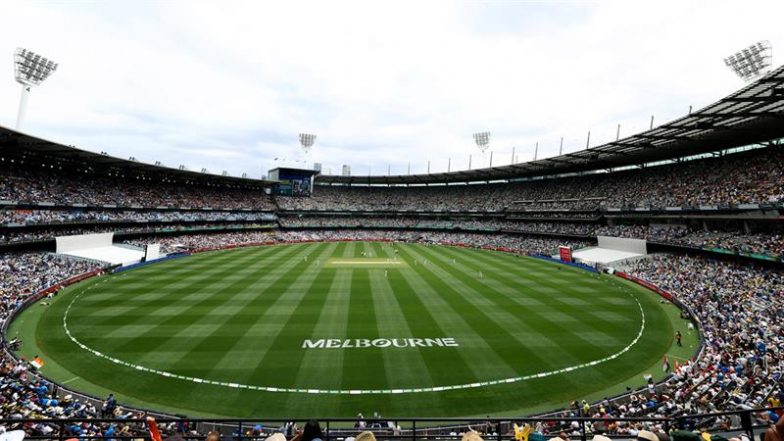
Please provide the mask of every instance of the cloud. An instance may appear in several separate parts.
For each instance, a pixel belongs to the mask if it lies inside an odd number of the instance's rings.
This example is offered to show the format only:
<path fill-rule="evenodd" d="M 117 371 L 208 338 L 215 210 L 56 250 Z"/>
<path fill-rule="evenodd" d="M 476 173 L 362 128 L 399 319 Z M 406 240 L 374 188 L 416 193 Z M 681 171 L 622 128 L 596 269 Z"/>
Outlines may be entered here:
<path fill-rule="evenodd" d="M 470 135 L 476 131 L 491 130 L 495 164 L 510 161 L 513 147 L 521 161 L 531 159 L 538 141 L 539 157 L 557 155 L 561 136 L 567 152 L 584 148 L 587 132 L 591 130 L 591 146 L 614 139 L 618 123 L 624 136 L 647 127 L 653 114 L 657 124 L 712 102 L 743 85 L 721 62 L 724 56 L 762 38 L 778 46 L 784 43 L 778 31 L 784 4 L 776 1 L 733 2 L 729 1 L 469 2 L 445 1 L 412 2 L 306 1 L 278 2 L 8 2 L 0 4 L 0 53 L 9 54 L 7 80 L 0 83 L 0 124 L 13 127 L 19 90 L 11 80 L 10 55 L 16 46 L 26 47 L 61 62 L 58 71 L 31 96 L 26 132 L 92 150 L 154 162 L 258 176 L 276 164 L 274 157 L 297 157 L 297 133 L 303 131 L 319 134 L 311 159 L 336 172 L 344 162 L 358 172 L 400 173 L 425 171 L 429 159 L 433 171 L 445 170 L 450 157 L 453 171 L 481 161 Z"/>

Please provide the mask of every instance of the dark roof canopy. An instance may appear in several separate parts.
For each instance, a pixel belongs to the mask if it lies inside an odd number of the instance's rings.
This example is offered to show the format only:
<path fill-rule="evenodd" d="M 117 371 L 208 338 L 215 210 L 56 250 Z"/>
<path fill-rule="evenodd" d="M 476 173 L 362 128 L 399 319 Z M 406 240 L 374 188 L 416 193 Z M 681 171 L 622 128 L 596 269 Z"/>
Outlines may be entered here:
<path fill-rule="evenodd" d="M 501 180 L 603 169 L 682 157 L 784 138 L 784 65 L 736 92 L 700 110 L 647 131 L 612 142 L 580 151 L 546 159 L 498 167 L 461 171 L 411 175 L 373 176 L 352 176 L 320 175 L 315 182 L 323 184 L 374 184 L 385 185 L 472 182 Z"/>
<path fill-rule="evenodd" d="M 142 177 L 151 179 L 191 183 L 201 185 L 219 185 L 250 188 L 270 187 L 275 182 L 266 180 L 219 175 L 144 163 L 128 159 L 122 159 L 104 154 L 87 151 L 42 139 L 6 128 L 0 126 L 0 155 L 11 157 L 23 157 L 31 161 L 59 163 L 72 166 L 76 168 L 89 168 L 96 172 L 105 172 L 133 178 Z"/>

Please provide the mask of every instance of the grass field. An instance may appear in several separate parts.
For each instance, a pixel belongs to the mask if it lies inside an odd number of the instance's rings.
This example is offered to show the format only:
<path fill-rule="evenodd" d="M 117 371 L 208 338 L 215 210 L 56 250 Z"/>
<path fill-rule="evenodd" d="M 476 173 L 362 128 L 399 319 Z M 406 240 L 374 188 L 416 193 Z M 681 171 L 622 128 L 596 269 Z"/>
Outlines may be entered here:
<path fill-rule="evenodd" d="M 74 389 L 100 395 L 115 392 L 124 403 L 191 415 L 253 417 L 352 416 L 377 411 L 386 416 L 497 416 L 550 410 L 582 396 L 595 399 L 642 384 L 644 372 L 661 377 L 661 356 L 688 357 L 694 350 L 697 336 L 687 335 L 685 348 L 671 348 L 674 329 L 686 330 L 672 305 L 662 305 L 657 295 L 609 276 L 601 276 L 540 260 L 496 252 L 425 245 L 352 242 L 268 246 L 198 254 L 84 282 L 61 292 L 49 306 L 34 305 L 13 322 L 9 334 L 23 338 L 22 355 L 40 354 L 46 363 L 42 373 Z"/>

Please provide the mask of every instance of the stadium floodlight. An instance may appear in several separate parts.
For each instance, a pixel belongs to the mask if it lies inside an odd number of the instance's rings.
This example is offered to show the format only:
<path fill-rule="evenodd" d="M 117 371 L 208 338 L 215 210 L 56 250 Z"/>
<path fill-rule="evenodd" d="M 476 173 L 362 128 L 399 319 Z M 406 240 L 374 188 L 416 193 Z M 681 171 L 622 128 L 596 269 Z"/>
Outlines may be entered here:
<path fill-rule="evenodd" d="M 16 126 L 17 130 L 21 128 L 26 112 L 28 95 L 33 87 L 38 86 L 52 74 L 57 69 L 58 64 L 35 53 L 26 49 L 21 48 L 17 48 L 14 54 L 15 77 L 17 82 L 22 85 L 22 91 L 17 118 Z"/>
<path fill-rule="evenodd" d="M 484 132 L 478 132 L 473 134 L 473 138 L 477 146 L 483 154 L 484 154 L 489 147 L 490 138 L 490 134 L 489 130 Z"/>
<path fill-rule="evenodd" d="M 317 136 L 315 134 L 299 133 L 299 141 L 302 148 L 305 154 L 309 154 L 311 149 L 315 142 Z"/>
<path fill-rule="evenodd" d="M 724 59 L 725 65 L 734 71 L 739 77 L 748 82 L 760 77 L 767 73 L 770 69 L 772 65 L 772 47 L 769 41 L 760 41 Z"/>

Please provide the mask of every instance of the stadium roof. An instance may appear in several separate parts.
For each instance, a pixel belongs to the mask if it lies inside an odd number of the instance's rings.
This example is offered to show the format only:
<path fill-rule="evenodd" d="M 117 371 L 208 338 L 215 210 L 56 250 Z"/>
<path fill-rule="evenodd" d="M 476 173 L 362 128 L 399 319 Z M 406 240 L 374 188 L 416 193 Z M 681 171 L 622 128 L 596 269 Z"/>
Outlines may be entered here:
<path fill-rule="evenodd" d="M 586 171 L 646 163 L 654 161 L 683 157 L 784 138 L 784 65 L 734 93 L 702 109 L 644 132 L 588 149 L 555 157 L 511 165 L 471 170 L 428 174 L 359 176 L 320 175 L 315 179 L 318 184 L 416 184 L 491 181 Z"/>
<path fill-rule="evenodd" d="M 782 66 L 736 92 L 704 108 L 683 117 L 629 137 L 584 150 L 546 159 L 490 168 L 429 174 L 358 176 L 318 175 L 315 181 L 320 184 L 403 184 L 416 184 L 496 181 L 593 170 L 648 163 L 653 161 L 677 158 L 784 138 L 784 66 Z M 29 159 L 63 161 L 99 170 L 108 169 L 122 174 L 212 184 L 243 186 L 269 186 L 274 183 L 268 180 L 217 175 L 143 163 L 87 151 L 32 136 L 0 126 L 0 154 L 11 156 L 26 155 Z"/>
<path fill-rule="evenodd" d="M 267 180 L 219 175 L 206 172 L 200 172 L 144 163 L 134 160 L 117 158 L 106 154 L 87 151 L 35 137 L 0 126 L 0 155 L 19 157 L 23 156 L 31 161 L 50 162 L 62 162 L 89 168 L 99 171 L 104 170 L 113 172 L 121 175 L 137 177 L 141 176 L 157 179 L 166 179 L 181 182 L 189 182 L 208 185 L 223 185 L 249 187 L 269 187 L 275 182 Z"/>

